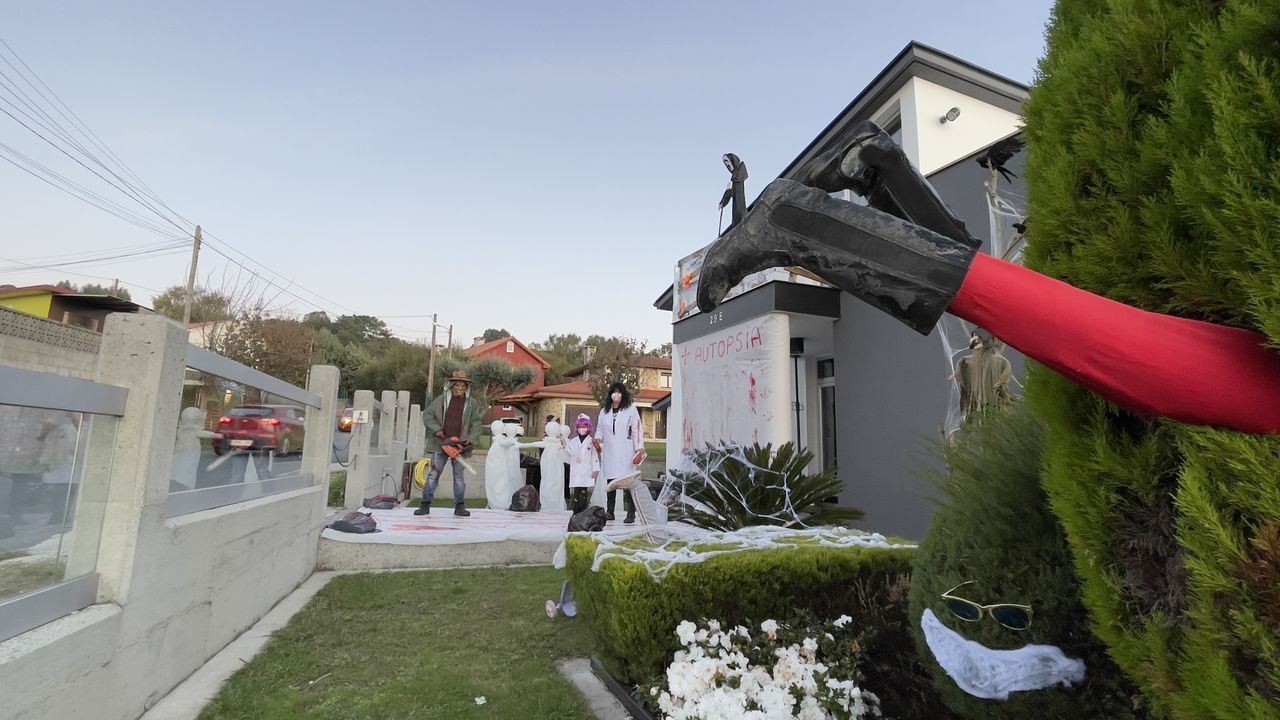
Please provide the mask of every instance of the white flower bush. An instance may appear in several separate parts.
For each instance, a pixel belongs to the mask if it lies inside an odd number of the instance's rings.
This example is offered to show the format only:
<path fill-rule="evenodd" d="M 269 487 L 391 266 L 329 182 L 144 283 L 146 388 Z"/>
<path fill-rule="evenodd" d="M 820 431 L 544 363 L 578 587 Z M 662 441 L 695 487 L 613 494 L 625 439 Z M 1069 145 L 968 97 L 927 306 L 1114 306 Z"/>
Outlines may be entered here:
<path fill-rule="evenodd" d="M 708 620 L 703 628 L 690 621 L 681 622 L 675 631 L 682 645 L 665 673 L 665 687 L 652 686 L 648 691 L 666 720 L 781 720 L 795 718 L 802 720 L 856 719 L 880 716 L 878 698 L 859 687 L 858 661 L 861 655 L 860 638 L 847 627 L 852 619 L 842 615 L 838 620 L 815 627 L 792 626 L 768 619 L 762 623 L 755 639 L 747 627 L 722 628 L 717 620 Z"/>

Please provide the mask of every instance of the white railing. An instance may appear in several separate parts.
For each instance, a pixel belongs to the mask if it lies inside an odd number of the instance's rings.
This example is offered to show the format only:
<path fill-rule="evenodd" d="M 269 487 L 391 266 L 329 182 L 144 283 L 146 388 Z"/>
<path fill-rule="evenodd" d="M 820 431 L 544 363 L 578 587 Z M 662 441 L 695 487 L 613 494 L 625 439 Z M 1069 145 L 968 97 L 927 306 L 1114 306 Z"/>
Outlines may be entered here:
<path fill-rule="evenodd" d="M 51 561 L 39 561 L 43 566 L 51 563 L 64 578 L 12 598 L 0 599 L 0 642 L 95 603 L 99 578 L 95 570 L 102 516 L 87 509 L 94 502 L 85 498 L 103 496 L 109 481 L 109 472 L 98 472 L 111 464 L 109 456 L 113 450 L 116 420 L 124 414 L 128 396 L 127 388 L 0 365 L 0 407 L 82 414 L 77 423 L 66 417 L 48 416 L 40 430 L 46 437 L 9 437 L 0 451 L 0 481 L 4 481 L 6 496 L 0 499 L 5 522 L 19 524 L 14 530 L 16 539 L 0 549 L 16 556 L 0 563 L 0 573 L 31 573 L 36 563 L 27 564 L 32 558 L 20 557 L 36 546 L 56 545 Z M 18 477 L 32 478 L 31 469 L 10 465 L 19 444 L 38 443 L 47 458 L 53 419 L 61 419 L 69 431 L 74 424 L 75 434 L 70 454 L 37 464 L 55 466 L 35 480 L 36 490 L 43 490 L 46 482 L 52 481 L 67 485 L 61 526 L 46 527 L 29 533 L 20 519 L 25 515 L 14 504 L 20 502 L 14 490 Z M 27 429 L 21 422 L 5 429 L 13 436 Z M 23 492 L 32 490 L 24 484 Z"/>
<path fill-rule="evenodd" d="M 249 450 L 222 445 L 214 452 L 207 454 L 200 450 L 196 456 L 184 460 L 196 463 L 188 468 L 192 473 L 191 481 L 195 481 L 195 471 L 198 466 L 209 468 L 227 464 L 228 482 L 204 487 L 196 486 L 186 490 L 188 483 L 178 481 L 177 474 L 184 461 L 181 450 L 174 452 L 175 484 L 171 486 L 166 509 L 166 517 L 175 517 L 243 502 L 311 486 L 316 482 L 316 477 L 303 469 L 300 456 L 306 441 L 305 432 L 295 447 L 254 449 L 254 440 L 244 440 Z M 305 406 L 308 427 L 313 425 L 312 415 L 322 413 L 322 400 L 319 395 L 202 348 L 188 346 L 186 364 L 188 368 L 247 389 Z M 300 451 L 297 466 L 287 460 L 291 450 Z M 199 434 L 209 435 L 214 433 L 206 430 Z"/>

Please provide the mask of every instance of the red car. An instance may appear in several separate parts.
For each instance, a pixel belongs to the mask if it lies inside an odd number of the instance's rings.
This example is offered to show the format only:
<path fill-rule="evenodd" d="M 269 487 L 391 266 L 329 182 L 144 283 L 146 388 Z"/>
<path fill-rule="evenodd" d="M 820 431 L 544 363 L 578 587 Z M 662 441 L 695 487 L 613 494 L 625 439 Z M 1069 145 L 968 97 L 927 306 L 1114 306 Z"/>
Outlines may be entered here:
<path fill-rule="evenodd" d="M 222 437 L 211 442 L 215 454 L 221 455 L 229 450 L 273 450 L 278 456 L 301 452 L 304 434 L 305 412 L 302 408 L 285 405 L 247 405 L 231 410 L 229 414 L 220 418 L 217 431 Z"/>

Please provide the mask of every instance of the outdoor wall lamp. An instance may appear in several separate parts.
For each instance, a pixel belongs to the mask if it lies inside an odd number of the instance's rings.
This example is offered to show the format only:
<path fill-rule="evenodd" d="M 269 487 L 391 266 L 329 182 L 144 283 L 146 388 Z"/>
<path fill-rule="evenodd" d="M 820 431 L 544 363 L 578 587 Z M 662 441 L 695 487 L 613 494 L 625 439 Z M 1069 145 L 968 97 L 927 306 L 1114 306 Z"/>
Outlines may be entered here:
<path fill-rule="evenodd" d="M 945 124 L 948 122 L 953 122 L 960 116 L 960 108 L 957 107 L 953 107 L 947 111 L 945 115 L 940 118 L 940 124 Z"/>

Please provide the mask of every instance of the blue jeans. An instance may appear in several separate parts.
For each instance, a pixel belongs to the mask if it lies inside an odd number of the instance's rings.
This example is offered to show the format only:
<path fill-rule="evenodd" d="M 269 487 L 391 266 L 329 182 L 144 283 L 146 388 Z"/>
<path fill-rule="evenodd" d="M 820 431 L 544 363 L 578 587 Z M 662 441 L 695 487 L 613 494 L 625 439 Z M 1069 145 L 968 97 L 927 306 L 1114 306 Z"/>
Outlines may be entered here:
<path fill-rule="evenodd" d="M 434 453 L 431 462 L 431 468 L 426 478 L 427 484 L 422 501 L 422 505 L 430 505 L 436 492 L 439 482 L 439 478 L 449 458 L 447 454 L 442 450 Z M 464 469 L 458 459 L 452 459 L 453 479 L 453 490 L 455 506 L 463 506 L 465 502 L 465 480 Z"/>

